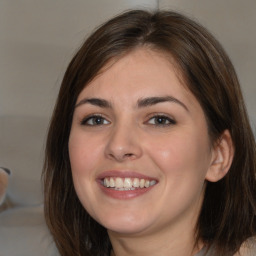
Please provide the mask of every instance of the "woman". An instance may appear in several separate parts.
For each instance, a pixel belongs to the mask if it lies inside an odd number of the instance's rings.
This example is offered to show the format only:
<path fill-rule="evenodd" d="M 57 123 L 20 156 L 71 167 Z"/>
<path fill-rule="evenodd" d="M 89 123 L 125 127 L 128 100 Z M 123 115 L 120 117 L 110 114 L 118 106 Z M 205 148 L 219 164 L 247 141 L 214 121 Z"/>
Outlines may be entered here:
<path fill-rule="evenodd" d="M 256 206 L 255 197 L 255 141 L 250 127 L 237 77 L 231 62 L 218 42 L 201 26 L 184 16 L 174 12 L 151 12 L 137 10 L 124 13 L 98 28 L 85 42 L 72 60 L 65 74 L 52 118 L 47 141 L 44 171 L 45 201 L 45 212 L 46 220 L 61 255 L 109 255 L 113 256 L 128 255 L 197 255 L 250 255 L 253 251 L 256 228 L 255 221 Z"/>

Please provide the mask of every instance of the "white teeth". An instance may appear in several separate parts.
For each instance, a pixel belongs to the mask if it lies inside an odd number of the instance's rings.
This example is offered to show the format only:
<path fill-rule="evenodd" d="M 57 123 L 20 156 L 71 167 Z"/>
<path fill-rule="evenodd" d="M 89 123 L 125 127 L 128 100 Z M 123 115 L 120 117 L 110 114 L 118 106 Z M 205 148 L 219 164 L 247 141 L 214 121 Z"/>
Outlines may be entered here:
<path fill-rule="evenodd" d="M 143 179 L 141 179 L 140 182 L 140 188 L 143 188 L 145 184 L 145 180 Z"/>
<path fill-rule="evenodd" d="M 123 191 L 124 190 L 133 190 L 136 188 L 147 188 L 156 184 L 157 183 L 156 180 L 151 180 L 151 181 L 143 179 L 135 178 L 134 179 L 126 177 L 127 178 L 115 177 L 117 178 L 111 177 L 109 178 L 104 178 L 103 183 L 104 187 L 108 187 L 113 188 L 117 190 Z"/>
<path fill-rule="evenodd" d="M 123 184 L 123 179 L 121 178 L 116 178 L 115 183 L 115 187 L 118 188 L 123 188 L 124 187 Z"/>
<path fill-rule="evenodd" d="M 156 184 L 156 182 L 157 181 L 153 180 L 149 182 L 149 186 L 152 186 Z"/>
<path fill-rule="evenodd" d="M 136 177 L 133 181 L 133 186 L 134 188 L 138 188 L 140 183 L 139 179 L 137 178 Z"/>
<path fill-rule="evenodd" d="M 104 185 L 105 187 L 109 187 L 110 186 L 109 183 L 110 183 L 108 179 L 104 179 Z"/>
<path fill-rule="evenodd" d="M 133 188 L 115 188 L 115 190 L 123 191 L 134 190 L 136 189 L 132 187 Z"/>
<path fill-rule="evenodd" d="M 115 187 L 115 182 L 113 178 L 110 178 L 109 186 L 111 187 Z"/>
<path fill-rule="evenodd" d="M 132 186 L 132 180 L 129 178 L 125 178 L 124 180 L 123 187 L 126 188 L 131 188 Z"/>

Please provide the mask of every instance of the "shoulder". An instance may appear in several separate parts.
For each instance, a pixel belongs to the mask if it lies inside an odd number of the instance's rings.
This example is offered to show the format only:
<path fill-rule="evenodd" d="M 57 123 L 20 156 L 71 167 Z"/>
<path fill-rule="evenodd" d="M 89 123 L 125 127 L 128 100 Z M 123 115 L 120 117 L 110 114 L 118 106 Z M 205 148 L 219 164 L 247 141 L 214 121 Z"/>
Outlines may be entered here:
<path fill-rule="evenodd" d="M 255 256 L 256 254 L 256 237 L 252 237 L 254 238 L 250 238 L 245 241 L 242 245 L 239 251 L 240 252 L 238 252 L 233 256 Z"/>

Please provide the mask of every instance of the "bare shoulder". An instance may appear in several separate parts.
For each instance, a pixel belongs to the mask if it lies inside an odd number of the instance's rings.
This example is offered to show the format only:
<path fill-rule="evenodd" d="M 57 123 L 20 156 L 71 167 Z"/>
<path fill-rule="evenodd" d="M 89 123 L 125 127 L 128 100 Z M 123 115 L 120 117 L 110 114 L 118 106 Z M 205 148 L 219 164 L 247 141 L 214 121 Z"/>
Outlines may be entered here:
<path fill-rule="evenodd" d="M 242 245 L 238 253 L 237 253 L 233 256 L 255 256 L 256 254 L 256 237 L 252 237 L 254 238 L 247 239 Z"/>

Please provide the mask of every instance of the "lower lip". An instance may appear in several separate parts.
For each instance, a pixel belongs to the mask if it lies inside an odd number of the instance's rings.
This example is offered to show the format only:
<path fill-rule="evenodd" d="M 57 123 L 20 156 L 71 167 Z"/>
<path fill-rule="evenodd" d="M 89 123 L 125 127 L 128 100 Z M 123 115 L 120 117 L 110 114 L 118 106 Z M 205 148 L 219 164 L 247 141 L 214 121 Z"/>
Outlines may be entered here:
<path fill-rule="evenodd" d="M 101 189 L 104 193 L 105 194 L 110 197 L 117 199 L 123 200 L 130 199 L 140 196 L 150 191 L 155 185 L 151 186 L 147 188 L 143 188 L 132 190 L 127 190 L 121 191 L 110 188 L 105 187 L 101 184 L 99 184 Z"/>

